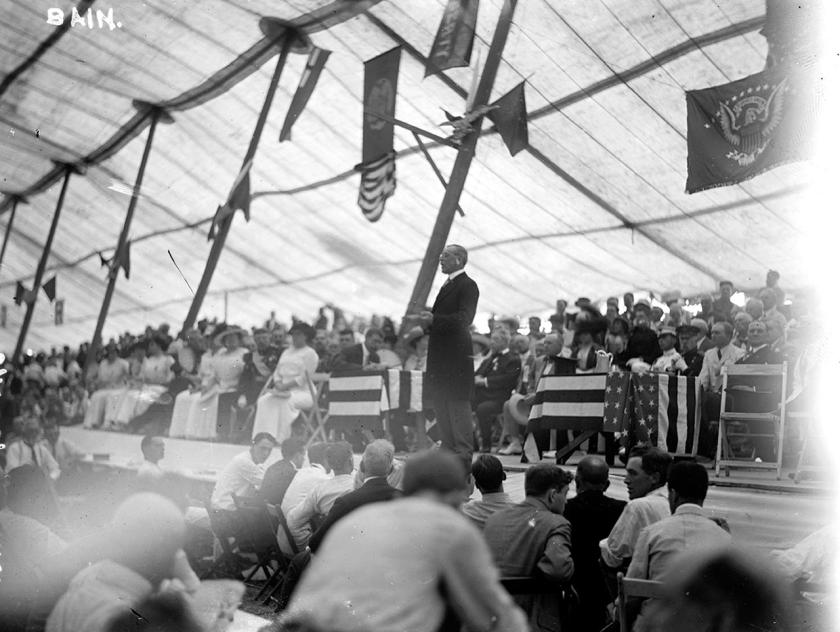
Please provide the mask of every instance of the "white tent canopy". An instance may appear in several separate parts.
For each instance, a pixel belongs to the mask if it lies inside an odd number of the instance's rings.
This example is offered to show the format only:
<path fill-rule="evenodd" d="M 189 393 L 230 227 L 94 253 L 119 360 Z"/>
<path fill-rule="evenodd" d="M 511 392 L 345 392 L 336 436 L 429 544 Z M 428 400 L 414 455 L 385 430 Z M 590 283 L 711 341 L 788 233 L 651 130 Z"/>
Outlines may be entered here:
<path fill-rule="evenodd" d="M 276 141 L 306 60 L 301 54 L 289 57 L 251 173 L 251 222 L 237 214 L 200 315 L 222 317 L 227 294 L 229 320 L 246 325 L 262 323 L 273 309 L 280 319 L 313 317 L 319 306 L 333 302 L 351 313 L 403 315 L 444 191 L 409 132 L 396 129 L 397 189 L 379 223 L 368 223 L 356 205 L 359 177 L 351 168 L 361 160 L 363 62 L 400 44 L 403 48 L 396 112 L 399 119 L 441 134 L 442 108 L 460 114 L 474 71 L 464 68 L 423 79 L 425 62 L 446 0 L 323 1 L 232 0 L 112 2 L 120 28 L 74 26 L 60 37 L 46 19 L 46 3 L 12 0 L 14 18 L 0 23 L 0 164 L 3 192 L 26 194 L 29 203 L 19 205 L 0 276 L 7 316 L 0 333 L 0 349 L 12 349 L 25 310 L 12 302 L 16 280 L 30 287 L 61 186 L 61 173 L 51 161 L 93 160 L 85 175 L 72 176 L 45 277 L 57 274 L 58 297 L 65 300 L 64 325 L 53 325 L 53 308 L 41 293 L 26 345 L 32 348 L 91 339 L 106 283 L 98 252 L 110 257 L 117 242 L 148 130 L 131 101 L 166 105 L 175 123 L 158 126 L 133 224 L 130 279 L 119 278 L 103 337 L 168 321 L 176 331 L 185 316 L 209 252 L 207 233 L 215 209 L 225 198 L 240 167 L 278 54 L 257 27 L 262 15 L 292 20 L 309 33 L 315 45 L 333 52 L 289 143 Z M 494 100 L 524 80 L 531 147 L 511 158 L 495 129 L 486 121 L 460 204 L 467 216 L 456 216 L 449 239 L 470 249 L 470 272 L 481 286 L 480 312 L 524 314 L 549 310 L 557 298 L 601 298 L 631 290 L 709 292 L 725 277 L 741 288 L 760 288 L 768 267 L 780 270 L 785 288 L 809 283 L 796 246 L 803 230 L 800 210 L 812 167 L 807 163 L 786 165 L 740 185 L 686 195 L 686 115 L 684 91 L 721 84 L 760 71 L 765 64 L 764 0 L 520 0 L 493 91 Z M 502 0 L 481 1 L 473 56 L 485 59 Z M 430 152 L 447 178 L 456 154 L 451 148 L 429 143 Z M 8 195 L 0 205 L 6 225 L 12 199 Z"/>

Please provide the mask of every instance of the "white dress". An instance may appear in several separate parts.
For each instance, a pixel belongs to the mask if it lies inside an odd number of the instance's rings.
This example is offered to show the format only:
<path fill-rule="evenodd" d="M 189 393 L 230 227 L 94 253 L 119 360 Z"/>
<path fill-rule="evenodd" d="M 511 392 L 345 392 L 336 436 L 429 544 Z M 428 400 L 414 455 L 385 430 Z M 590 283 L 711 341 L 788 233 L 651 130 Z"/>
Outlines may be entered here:
<path fill-rule="evenodd" d="M 316 352 L 309 346 L 298 349 L 291 347 L 285 350 L 279 360 L 271 380 L 276 383 L 295 380 L 296 384 L 288 391 L 289 397 L 280 396 L 269 390 L 258 398 L 252 437 L 261 432 L 267 432 L 273 435 L 279 444 L 291 435 L 291 426 L 301 411 L 310 409 L 313 404 L 307 373 L 310 377 L 316 370 L 319 360 Z"/>
<path fill-rule="evenodd" d="M 127 391 L 126 382 L 129 375 L 129 364 L 127 360 L 117 357 L 113 363 L 104 358 L 98 365 L 97 381 L 101 386 L 91 394 L 82 427 L 92 428 L 101 426 L 105 420 L 109 421 L 114 418 L 123 395 Z"/>
<path fill-rule="evenodd" d="M 168 384 L 173 377 L 172 368 L 175 359 L 167 355 L 144 357 L 139 377 L 143 382 L 142 387 L 129 389 L 123 398 L 115 419 L 116 423 L 122 425 L 126 424 L 134 418 L 142 414 L 164 393 L 168 390 Z"/>
<path fill-rule="evenodd" d="M 213 354 L 209 351 L 204 353 L 201 359 L 199 370 L 199 374 L 201 378 L 202 389 L 194 393 L 189 394 L 189 408 L 184 429 L 184 436 L 191 439 L 212 439 L 216 437 L 217 430 L 218 398 L 218 390 L 214 385 Z M 202 390 L 209 390 L 203 394 Z"/>

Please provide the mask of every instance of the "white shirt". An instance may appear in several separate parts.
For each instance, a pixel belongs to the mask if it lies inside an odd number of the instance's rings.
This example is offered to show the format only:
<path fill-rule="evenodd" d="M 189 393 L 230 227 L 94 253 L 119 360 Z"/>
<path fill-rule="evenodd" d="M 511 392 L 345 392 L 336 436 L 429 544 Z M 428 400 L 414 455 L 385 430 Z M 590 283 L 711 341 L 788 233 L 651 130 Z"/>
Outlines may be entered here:
<path fill-rule="evenodd" d="M 603 560 L 609 566 L 615 568 L 621 566 L 624 559 L 632 557 L 639 536 L 644 528 L 671 515 L 667 490 L 665 484 L 649 492 L 645 497 L 630 500 L 607 538 L 599 542 Z"/>
<path fill-rule="evenodd" d="M 309 522 L 312 518 L 319 515 L 324 516 L 329 513 L 336 499 L 354 489 L 354 473 L 338 475 L 318 483 L 309 491 L 303 500 L 286 514 L 287 524 L 299 548 L 305 547 L 311 534 Z"/>
<path fill-rule="evenodd" d="M 656 372 L 665 372 L 669 370 L 675 371 L 678 370 L 683 371 L 687 369 L 687 365 L 679 352 L 678 352 L 674 348 L 663 352 L 663 355 L 656 359 L 651 367 L 651 371 Z"/>
<path fill-rule="evenodd" d="M 221 472 L 214 488 L 211 498 L 211 506 L 216 509 L 231 511 L 235 510 L 232 494 L 239 496 L 252 496 L 260 486 L 266 470 L 262 464 L 258 465 L 254 463 L 249 450 L 236 455 Z"/>
<path fill-rule="evenodd" d="M 448 275 L 448 280 L 450 281 L 454 280 L 454 278 L 461 274 L 465 273 L 464 267 L 460 269 L 453 272 Z"/>
<path fill-rule="evenodd" d="M 164 472 L 160 466 L 145 459 L 138 469 L 137 473 L 138 479 L 145 479 L 151 481 L 156 481 L 162 479 L 164 475 Z"/>
<path fill-rule="evenodd" d="M 327 480 L 331 477 L 321 465 L 316 463 L 306 467 L 300 468 L 287 489 L 281 504 L 281 512 L 287 517 L 290 511 L 306 497 L 309 491 L 322 481 Z"/>
<path fill-rule="evenodd" d="M 720 390 L 722 385 L 722 377 L 721 373 L 724 366 L 730 366 L 745 355 L 745 350 L 734 346 L 732 344 L 728 344 L 719 350 L 717 347 L 710 349 L 705 352 L 702 366 L 699 376 L 701 384 L 706 391 L 712 391 L 716 392 Z"/>

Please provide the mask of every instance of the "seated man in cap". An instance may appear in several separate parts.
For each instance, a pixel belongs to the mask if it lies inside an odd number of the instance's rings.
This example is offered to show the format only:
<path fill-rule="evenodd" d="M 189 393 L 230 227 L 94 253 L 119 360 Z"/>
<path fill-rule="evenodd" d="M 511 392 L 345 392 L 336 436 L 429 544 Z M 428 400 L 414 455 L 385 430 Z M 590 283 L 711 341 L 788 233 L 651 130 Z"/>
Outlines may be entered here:
<path fill-rule="evenodd" d="M 662 354 L 651 366 L 651 372 L 663 372 L 675 374 L 687 370 L 687 365 L 681 355 L 675 348 L 677 340 L 676 330 L 672 327 L 668 326 L 663 326 L 659 332 L 658 341 Z"/>
<path fill-rule="evenodd" d="M 697 338 L 699 335 L 699 329 L 691 325 L 682 325 L 676 329 L 679 345 L 680 352 L 687 368 L 682 371 L 683 376 L 695 377 L 699 376 L 702 367 L 704 355 L 697 347 Z"/>

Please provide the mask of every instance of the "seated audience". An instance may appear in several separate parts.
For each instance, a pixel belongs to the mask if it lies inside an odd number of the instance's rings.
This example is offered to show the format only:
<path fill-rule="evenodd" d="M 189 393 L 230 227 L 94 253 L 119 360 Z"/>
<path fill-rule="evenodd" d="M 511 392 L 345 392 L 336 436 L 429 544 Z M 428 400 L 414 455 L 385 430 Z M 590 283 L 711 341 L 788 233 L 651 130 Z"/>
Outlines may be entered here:
<path fill-rule="evenodd" d="M 306 495 L 303 500 L 286 514 L 286 518 L 289 529 L 299 549 L 305 548 L 312 532 L 310 521 L 314 519 L 319 521 L 328 514 L 337 498 L 353 490 L 353 476 L 354 464 L 352 446 L 346 442 L 336 442 L 328 445 L 326 454 L 327 462 L 333 474 L 331 478 L 317 483 Z"/>
<path fill-rule="evenodd" d="M 272 376 L 258 400 L 253 432 L 255 436 L 264 431 L 277 436 L 281 442 L 292 435 L 292 425 L 302 410 L 308 410 L 314 405 L 310 380 L 318 365 L 318 355 L 310 345 L 315 333 L 312 327 L 303 323 L 298 323 L 290 329 L 292 344 L 282 353 Z"/>
<path fill-rule="evenodd" d="M 684 461 L 673 464 L 668 474 L 668 498 L 672 515 L 648 526 L 640 533 L 626 577 L 658 581 L 663 581 L 680 553 L 700 549 L 709 549 L 726 546 L 731 542 L 731 535 L 707 516 L 702 507 L 708 488 L 708 474 L 705 467 L 697 463 Z M 643 602 L 637 623 L 638 629 L 643 629 L 645 616 L 651 606 L 650 599 Z"/>
<path fill-rule="evenodd" d="M 189 439 L 215 439 L 217 435 L 217 424 L 219 409 L 214 367 L 214 357 L 221 349 L 220 335 L 215 338 L 209 338 L 208 347 L 201 357 L 198 370 L 198 384 L 191 389 L 186 421 L 183 430 L 183 436 Z M 170 436 L 174 436 L 170 427 Z"/>
<path fill-rule="evenodd" d="M 676 350 L 677 336 L 676 331 L 673 327 L 667 326 L 663 326 L 660 330 L 658 336 L 658 343 L 662 354 L 654 362 L 651 366 L 651 372 L 661 372 L 674 374 L 687 370 L 687 365 L 680 353 Z"/>
<path fill-rule="evenodd" d="M 306 456 L 304 443 L 301 439 L 294 437 L 289 437 L 280 444 L 282 459 L 267 468 L 258 494 L 260 498 L 273 505 L 281 505 L 287 490 L 302 466 Z"/>
<path fill-rule="evenodd" d="M 57 481 L 61 474 L 60 467 L 48 448 L 41 439 L 42 431 L 40 423 L 34 418 L 28 418 L 24 420 L 20 438 L 10 443 L 6 448 L 6 471 L 10 472 L 14 469 L 23 465 L 33 465 L 39 469 L 48 480 Z"/>
<path fill-rule="evenodd" d="M 746 351 L 735 361 L 739 364 L 779 364 L 782 360 L 780 353 L 772 348 L 769 343 L 768 336 L 768 329 L 767 324 L 763 321 L 754 321 L 750 323 L 748 330 L 748 346 Z"/>
<path fill-rule="evenodd" d="M 524 632 L 529 629 L 524 616 L 501 585 L 488 548 L 477 531 L 457 510 L 463 499 L 466 481 L 462 462 L 454 455 L 438 451 L 417 453 L 408 459 L 405 475 L 405 498 L 358 508 L 334 526 L 319 548 L 287 608 L 270 630 L 339 630 L 343 632 L 394 631 L 434 632 L 441 627 L 448 604 L 456 612 L 467 629 Z"/>
<path fill-rule="evenodd" d="M 307 453 L 308 465 L 300 468 L 288 486 L 280 507 L 284 517 L 306 497 L 310 490 L 319 483 L 330 478 L 330 471 L 327 461 L 327 453 L 328 443 L 316 442 L 309 447 Z"/>
<path fill-rule="evenodd" d="M 393 500 L 401 495 L 399 491 L 390 485 L 387 478 L 393 469 L 394 447 L 391 443 L 383 439 L 377 439 L 367 445 L 360 463 L 359 470 L 364 477 L 363 485 L 337 498 L 321 524 L 309 539 L 308 546 L 312 553 L 317 553 L 319 547 L 324 538 L 337 522 L 352 512 L 365 505 L 373 503 Z"/>
<path fill-rule="evenodd" d="M 608 497 L 604 494 L 609 485 L 609 469 L 605 461 L 599 457 L 588 455 L 579 460 L 575 476 L 576 495 L 566 502 L 564 516 L 571 524 L 571 551 L 575 570 L 572 583 L 578 594 L 580 602 L 575 620 L 575 629 L 581 632 L 599 632 L 606 623 L 607 606 L 610 601 L 610 596 L 601 571 L 599 541 L 608 537 L 626 506 L 626 502 Z"/>
<path fill-rule="evenodd" d="M 500 326 L 495 328 L 491 335 L 491 354 L 482 361 L 475 373 L 475 385 L 472 406 L 478 422 L 482 452 L 491 452 L 493 421 L 502 411 L 504 403 L 510 396 L 515 386 L 521 370 L 520 358 L 509 348 L 510 334 L 506 328 Z"/>
<path fill-rule="evenodd" d="M 486 520 L 483 535 L 503 577 L 536 577 L 558 582 L 570 582 L 575 568 L 571 552 L 571 526 L 563 516 L 568 488 L 573 476 L 555 465 L 539 463 L 528 468 L 525 475 L 525 500 L 521 503 L 496 512 Z M 556 594 L 548 595 L 517 595 L 514 600 L 530 615 L 532 630 L 551 631 L 559 629 L 561 622 L 560 603 Z"/>
<path fill-rule="evenodd" d="M 462 511 L 479 529 L 483 529 L 488 518 L 498 511 L 510 507 L 513 503 L 508 494 L 504 492 L 503 481 L 507 478 L 501 462 L 496 456 L 481 454 L 472 462 L 471 473 L 475 486 L 481 494 L 481 498 L 468 501 L 462 507 Z"/>
<path fill-rule="evenodd" d="M 734 332 L 731 342 L 733 346 L 744 349 L 748 346 L 748 331 L 749 325 L 753 320 L 749 313 L 745 311 L 739 311 L 733 318 L 733 326 Z"/>
<path fill-rule="evenodd" d="M 190 412 L 193 406 L 197 405 L 201 397 L 202 373 L 202 367 L 209 373 L 209 359 L 212 354 L 204 337 L 195 329 L 187 331 L 184 340 L 177 340 L 170 345 L 170 353 L 176 354 L 177 363 L 175 367 L 180 369 L 178 377 L 184 387 L 175 397 L 171 420 L 167 436 L 174 437 L 185 437 L 189 421 Z M 206 356 L 208 361 L 203 361 Z"/>
<path fill-rule="evenodd" d="M 116 344 L 112 341 L 106 346 L 106 357 L 99 363 L 94 384 L 95 390 L 91 393 L 83 425 L 87 428 L 101 427 L 105 421 L 110 423 L 115 417 L 121 399 L 126 390 L 130 371 L 129 362 L 119 356 Z"/>
<path fill-rule="evenodd" d="M 632 450 L 626 466 L 625 484 L 630 499 L 608 537 L 599 542 L 602 559 L 608 568 L 620 570 L 627 567 L 641 532 L 645 527 L 669 516 L 670 510 L 666 485 L 668 478 L 668 472 L 672 459 L 669 454 L 657 448 L 647 448 L 639 447 Z"/>

